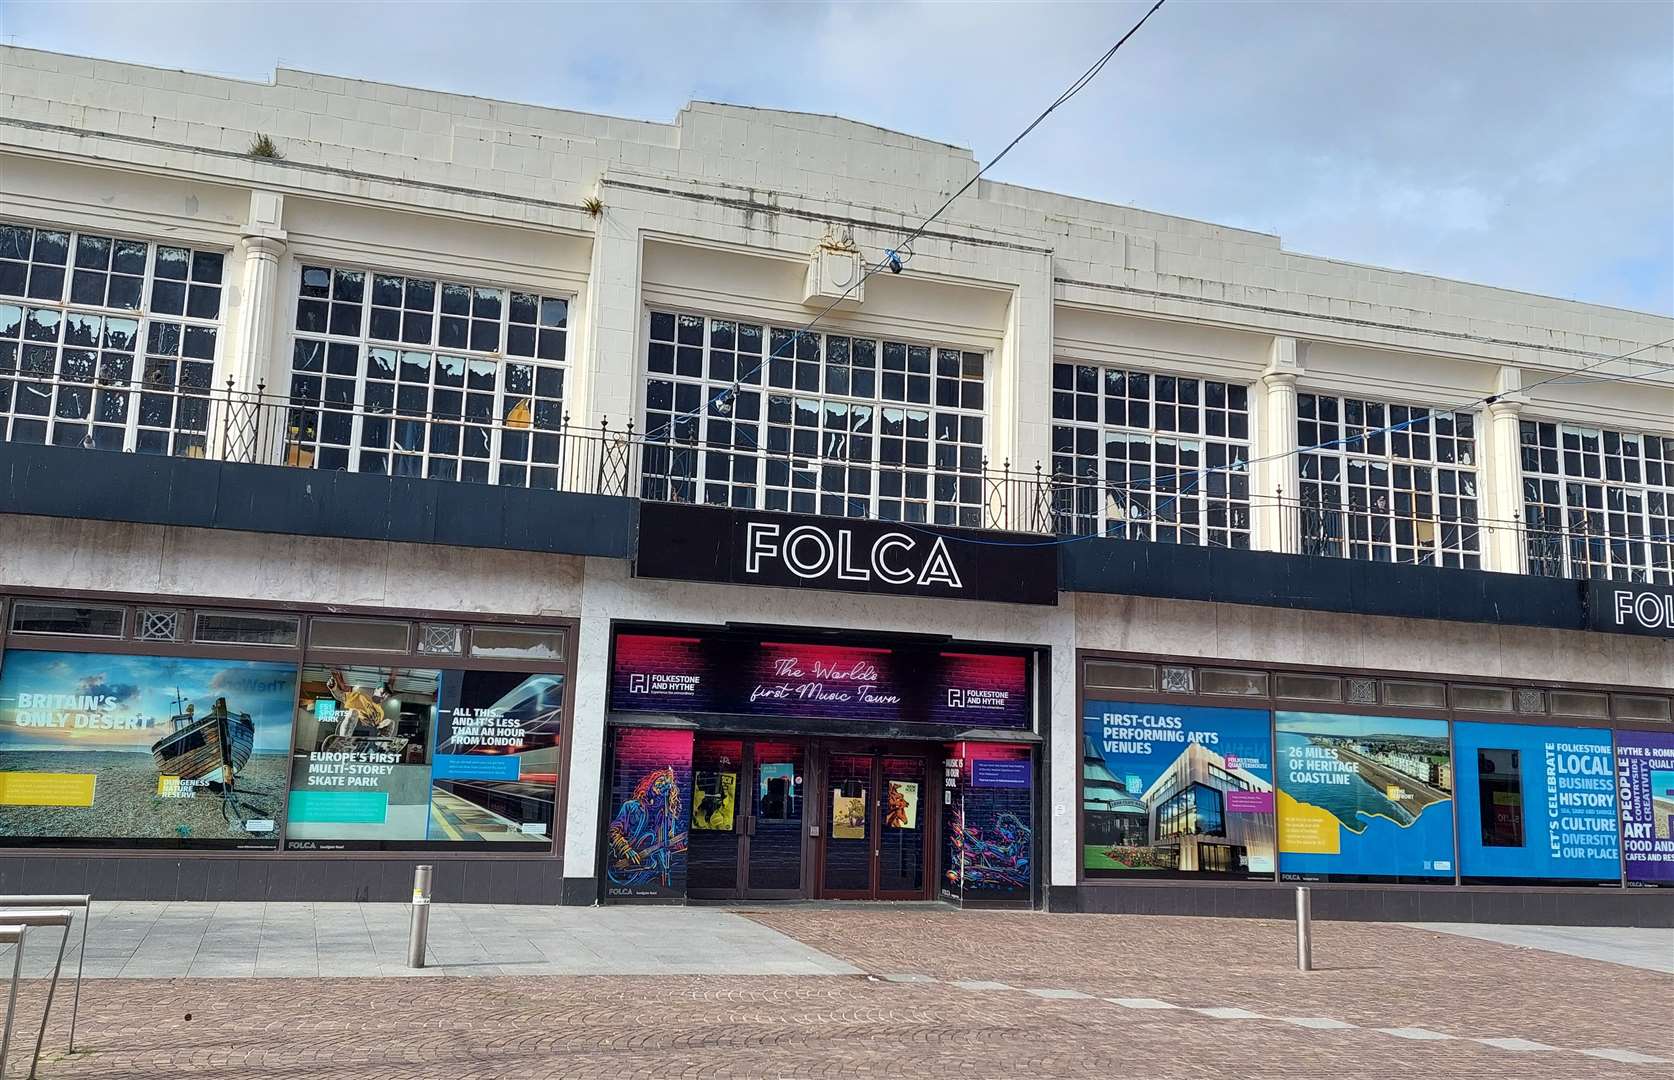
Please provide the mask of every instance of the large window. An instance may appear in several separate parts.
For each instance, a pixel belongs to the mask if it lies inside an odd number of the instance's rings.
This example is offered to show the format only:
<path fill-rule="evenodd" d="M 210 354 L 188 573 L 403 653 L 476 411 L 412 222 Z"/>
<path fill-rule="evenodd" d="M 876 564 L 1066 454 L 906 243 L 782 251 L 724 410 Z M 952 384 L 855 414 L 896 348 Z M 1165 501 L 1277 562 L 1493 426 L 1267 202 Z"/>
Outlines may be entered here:
<path fill-rule="evenodd" d="M 302 269 L 296 313 L 286 444 L 289 463 L 300 466 L 557 489 L 563 460 L 568 300 L 531 292 L 357 269 L 306 264 Z"/>
<path fill-rule="evenodd" d="M 821 514 L 974 526 L 983 524 L 984 355 L 959 349 L 792 330 L 689 314 L 652 312 L 648 345 L 645 434 L 647 445 L 642 493 L 646 498 Z"/>
<path fill-rule="evenodd" d="M 287 848 L 294 850 L 394 849 L 433 846 L 501 851 L 549 847 L 553 833 L 564 688 L 563 675 L 488 670 L 310 663 L 301 668 L 288 801 Z"/>
<path fill-rule="evenodd" d="M 1225 836 L 1224 800 L 1221 792 L 1204 784 L 1194 783 L 1159 806 L 1157 813 L 1157 833 L 1159 838 L 1200 835 Z"/>
<path fill-rule="evenodd" d="M 1674 439 L 1538 421 L 1523 421 L 1520 430 L 1526 548 L 1530 572 L 1546 576 L 1587 577 L 1636 582 L 1674 583 Z"/>
<path fill-rule="evenodd" d="M 95 846 L 256 849 L 276 849 L 283 821 L 286 750 L 296 698 L 297 670 L 294 662 L 10 649 L 0 672 L 0 844 L 7 846 Z"/>
<path fill-rule="evenodd" d="M 1249 426 L 1247 388 L 1242 385 L 1084 364 L 1056 363 L 1053 378 L 1052 476 L 1061 489 L 1055 502 L 1060 532 L 1073 535 L 1099 534 L 1132 539 L 1249 548 Z"/>
<path fill-rule="evenodd" d="M 222 311 L 223 254 L 139 240 L 0 223 L 0 440 L 203 457 L 208 451 L 209 403 Z"/>
<path fill-rule="evenodd" d="M 1422 407 L 1303 393 L 1298 396 L 1298 438 L 1301 481 L 1300 527 L 1303 553 L 1472 568 L 1481 566 L 1474 422 L 1472 414 L 1435 411 Z"/>

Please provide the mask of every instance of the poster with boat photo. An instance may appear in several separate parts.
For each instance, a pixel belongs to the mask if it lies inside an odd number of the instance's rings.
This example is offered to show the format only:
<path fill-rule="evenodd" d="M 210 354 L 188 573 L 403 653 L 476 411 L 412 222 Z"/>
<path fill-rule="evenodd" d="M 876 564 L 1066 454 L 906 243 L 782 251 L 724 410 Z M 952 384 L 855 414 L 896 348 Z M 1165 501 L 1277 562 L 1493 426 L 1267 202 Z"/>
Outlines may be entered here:
<path fill-rule="evenodd" d="M 287 750 L 296 691 L 296 666 L 260 661 L 10 650 L 0 668 L 0 845 L 240 848 L 276 848 L 283 823 Z"/>
<path fill-rule="evenodd" d="M 562 676 L 488 671 L 312 664 L 304 666 L 298 694 L 286 847 L 295 850 L 354 850 L 420 848 L 441 845 L 469 848 L 550 847 L 564 687 Z"/>
<path fill-rule="evenodd" d="M 1281 711 L 1276 715 L 1278 782 L 1279 867 L 1282 880 L 1411 882 L 1450 881 L 1454 878 L 1454 779 L 1447 720 L 1349 715 Z"/>

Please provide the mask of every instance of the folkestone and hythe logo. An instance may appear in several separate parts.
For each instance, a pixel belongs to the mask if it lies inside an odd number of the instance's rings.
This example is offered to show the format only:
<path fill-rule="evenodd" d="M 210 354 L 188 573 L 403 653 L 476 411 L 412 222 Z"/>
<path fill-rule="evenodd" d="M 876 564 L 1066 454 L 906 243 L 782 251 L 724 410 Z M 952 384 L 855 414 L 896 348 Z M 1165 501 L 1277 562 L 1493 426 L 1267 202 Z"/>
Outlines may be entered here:
<path fill-rule="evenodd" d="M 701 682 L 701 675 L 685 673 L 648 673 L 634 672 L 628 674 L 628 693 L 634 695 L 652 694 L 665 695 L 692 696 L 696 694 Z"/>
<path fill-rule="evenodd" d="M 950 687 L 947 691 L 948 707 L 955 708 L 990 710 L 1002 710 L 1008 707 L 1011 694 L 1007 691 Z"/>

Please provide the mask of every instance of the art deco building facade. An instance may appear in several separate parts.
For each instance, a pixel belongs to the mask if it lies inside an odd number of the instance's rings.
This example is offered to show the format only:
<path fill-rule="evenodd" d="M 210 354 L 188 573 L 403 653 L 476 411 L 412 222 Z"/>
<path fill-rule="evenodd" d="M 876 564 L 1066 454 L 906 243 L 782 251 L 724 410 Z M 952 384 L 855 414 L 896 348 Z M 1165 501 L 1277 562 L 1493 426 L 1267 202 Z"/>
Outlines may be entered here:
<path fill-rule="evenodd" d="M 1674 325 L 1670 319 L 1289 253 L 1278 237 L 983 181 L 908 244 L 910 231 L 979 168 L 970 151 L 841 119 L 693 101 L 670 123 L 641 122 L 290 71 L 262 84 L 10 48 L 0 56 L 0 873 L 8 890 L 174 898 L 399 898 L 417 861 L 434 862 L 442 898 L 575 903 L 802 897 L 915 898 L 1088 910 L 1276 913 L 1289 880 L 1318 880 L 1317 911 L 1352 916 L 1673 923 L 1674 848 L 1656 829 L 1654 776 L 1674 766 Z M 1266 864 L 1234 852 L 1172 864 L 1150 848 L 1218 831 L 1278 840 Z M 1145 795 L 1187 747 L 1243 786 L 1193 779 L 1191 805 Z M 1433 765 L 1420 807 L 1338 735 Z"/>

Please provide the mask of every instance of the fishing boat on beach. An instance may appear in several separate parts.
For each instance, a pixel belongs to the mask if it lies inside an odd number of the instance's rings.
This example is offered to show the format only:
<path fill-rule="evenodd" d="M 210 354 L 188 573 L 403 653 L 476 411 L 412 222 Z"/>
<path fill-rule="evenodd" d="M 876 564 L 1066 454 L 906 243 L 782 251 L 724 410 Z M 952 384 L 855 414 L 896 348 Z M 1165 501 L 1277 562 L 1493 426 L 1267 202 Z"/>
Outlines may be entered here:
<path fill-rule="evenodd" d="M 194 706 L 188 704 L 172 718 L 172 730 L 154 743 L 151 748 L 160 774 L 189 779 L 217 780 L 226 788 L 231 788 L 236 774 L 244 767 L 253 749 L 254 727 L 250 713 L 230 713 L 225 697 L 217 697 L 211 711 L 201 716 L 196 715 Z"/>

